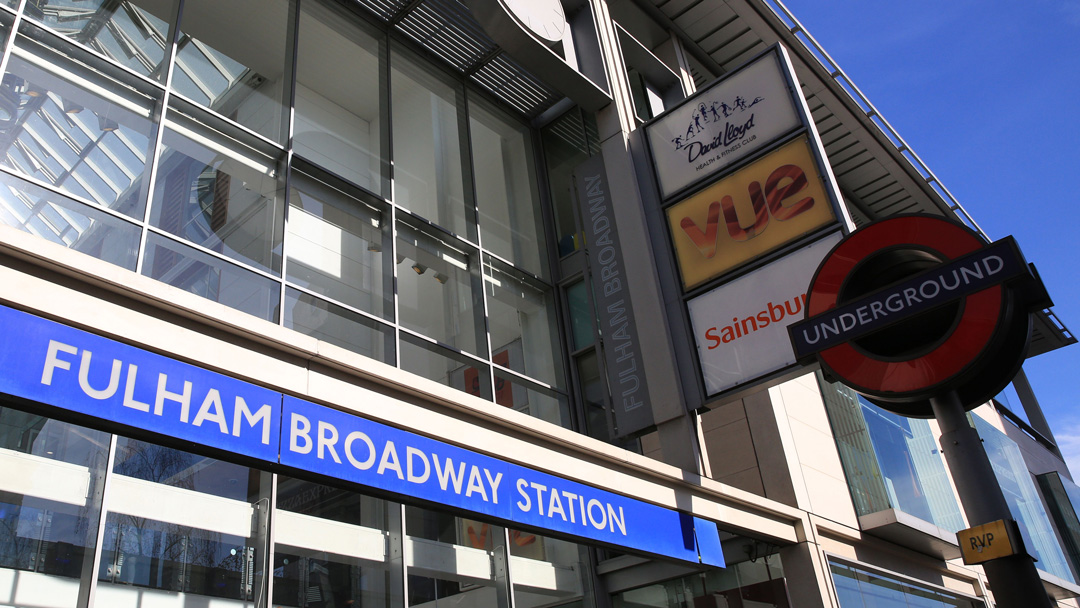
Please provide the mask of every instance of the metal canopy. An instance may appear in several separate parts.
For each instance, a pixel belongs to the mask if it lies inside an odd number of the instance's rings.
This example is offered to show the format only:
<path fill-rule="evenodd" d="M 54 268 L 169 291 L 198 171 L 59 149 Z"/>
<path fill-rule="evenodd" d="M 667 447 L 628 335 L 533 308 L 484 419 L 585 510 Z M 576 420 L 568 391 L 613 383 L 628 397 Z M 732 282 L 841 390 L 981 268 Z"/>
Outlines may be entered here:
<path fill-rule="evenodd" d="M 501 50 L 484 31 L 466 7 L 455 0 L 354 0 L 374 15 L 428 51 L 436 58 L 456 71 L 469 77 L 473 82 L 528 118 L 533 119 L 562 100 L 563 96 L 521 67 Z"/>
<path fill-rule="evenodd" d="M 857 226 L 901 213 L 926 213 L 955 218 L 991 241 L 954 197 L 816 41 L 779 0 L 740 0 L 730 3 L 725 0 L 633 0 L 647 14 L 670 27 L 702 64 L 722 75 L 779 41 L 791 51 L 792 61 L 830 163 Z M 1049 309 L 1036 314 L 1030 357 L 1077 342 L 1073 336 Z"/>

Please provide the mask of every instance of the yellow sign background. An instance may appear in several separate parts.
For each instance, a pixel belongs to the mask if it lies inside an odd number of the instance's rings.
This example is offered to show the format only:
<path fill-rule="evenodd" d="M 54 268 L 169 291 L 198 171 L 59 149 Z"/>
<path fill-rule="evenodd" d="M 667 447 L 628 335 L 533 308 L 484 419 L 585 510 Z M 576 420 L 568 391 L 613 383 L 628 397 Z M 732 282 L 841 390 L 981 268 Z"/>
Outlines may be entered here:
<path fill-rule="evenodd" d="M 806 138 L 801 136 L 740 170 L 669 208 L 667 216 L 685 289 L 690 289 L 834 221 L 835 217 Z M 767 181 L 775 170 L 786 165 L 795 165 L 805 175 L 807 182 L 805 187 L 780 200 L 781 213 L 788 213 L 805 198 L 812 198 L 814 203 L 801 212 L 782 220 L 774 216 L 767 206 L 756 214 L 750 191 L 756 186 L 760 201 L 768 194 Z M 727 196 L 742 228 L 750 227 L 755 233 L 744 240 L 737 240 L 731 236 L 720 205 Z M 793 182 L 789 177 L 777 181 L 776 190 L 782 189 Z M 710 225 L 709 219 L 716 218 L 719 212 L 718 222 Z"/>

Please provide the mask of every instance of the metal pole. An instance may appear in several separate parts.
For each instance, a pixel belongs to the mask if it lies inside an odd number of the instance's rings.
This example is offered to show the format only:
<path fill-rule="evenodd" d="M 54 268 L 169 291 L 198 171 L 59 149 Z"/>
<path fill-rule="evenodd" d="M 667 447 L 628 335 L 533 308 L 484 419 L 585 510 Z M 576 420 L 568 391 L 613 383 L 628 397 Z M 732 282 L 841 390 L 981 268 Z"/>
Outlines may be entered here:
<path fill-rule="evenodd" d="M 1008 506 L 977 432 L 968 422 L 964 407 L 954 390 L 929 400 L 941 430 L 941 446 L 950 469 L 970 526 L 977 526 L 995 521 L 1012 519 Z M 1032 558 L 1025 553 L 988 561 L 982 564 L 997 606 L 1001 608 L 1051 608 L 1052 604 L 1037 572 Z"/>

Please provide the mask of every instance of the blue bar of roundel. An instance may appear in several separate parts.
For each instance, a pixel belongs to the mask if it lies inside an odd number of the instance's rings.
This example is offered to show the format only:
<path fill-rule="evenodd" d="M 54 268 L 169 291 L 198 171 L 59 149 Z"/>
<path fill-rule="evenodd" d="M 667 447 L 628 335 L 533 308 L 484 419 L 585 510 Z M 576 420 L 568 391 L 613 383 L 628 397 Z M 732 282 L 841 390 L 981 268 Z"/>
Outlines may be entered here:
<path fill-rule="evenodd" d="M 678 512 L 540 472 L 286 395 L 282 415 L 281 464 L 376 488 L 495 517 L 502 520 L 687 561 L 699 562 L 691 531 L 686 542 Z"/>
<path fill-rule="evenodd" d="M 9 308 L 0 306 L 0 326 L 3 332 L 0 342 L 0 392 L 36 401 L 105 420 L 272 462 L 277 461 L 280 394 L 207 370 Z M 189 396 L 186 414 L 182 403 L 185 392 Z M 159 384 L 162 401 L 158 408 Z"/>
<path fill-rule="evenodd" d="M 718 528 L 715 522 L 694 517 L 694 529 L 701 563 L 722 568 L 726 566 L 723 554 Z"/>

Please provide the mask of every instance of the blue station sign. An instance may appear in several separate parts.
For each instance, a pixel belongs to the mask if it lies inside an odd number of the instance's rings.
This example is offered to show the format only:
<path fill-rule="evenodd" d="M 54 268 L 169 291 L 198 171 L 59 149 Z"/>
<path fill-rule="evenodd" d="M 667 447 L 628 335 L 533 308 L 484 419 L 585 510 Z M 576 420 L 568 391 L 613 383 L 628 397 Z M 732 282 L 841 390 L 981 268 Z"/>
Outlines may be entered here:
<path fill-rule="evenodd" d="M 354 483 L 364 487 L 431 502 L 523 526 L 684 561 L 723 567 L 724 562 L 716 523 L 549 474 L 277 392 L 0 305 L 0 326 L 6 328 L 0 346 L 0 393 L 31 400 L 112 423 Z"/>

